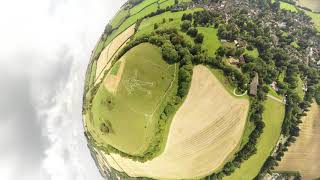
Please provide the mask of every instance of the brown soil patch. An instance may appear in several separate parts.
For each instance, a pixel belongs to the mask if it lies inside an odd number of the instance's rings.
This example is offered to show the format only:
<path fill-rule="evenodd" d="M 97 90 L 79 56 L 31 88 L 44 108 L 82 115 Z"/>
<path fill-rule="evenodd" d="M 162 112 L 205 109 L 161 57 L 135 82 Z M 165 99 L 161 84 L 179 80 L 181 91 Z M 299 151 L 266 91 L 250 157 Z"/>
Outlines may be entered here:
<path fill-rule="evenodd" d="M 320 176 L 320 108 L 315 102 L 309 111 L 307 116 L 303 118 L 303 122 L 300 126 L 301 131 L 299 136 L 296 142 L 289 147 L 288 150 L 279 165 L 276 169 L 278 171 L 299 171 L 301 174 L 303 179 L 309 180 L 314 179 Z"/>
<path fill-rule="evenodd" d="M 129 39 L 134 33 L 135 24 L 134 24 L 123 32 L 124 33 L 119 34 L 114 40 L 110 42 L 108 46 L 104 48 L 104 49 L 101 53 L 99 58 L 97 62 L 96 76 L 95 85 L 101 82 L 104 74 L 104 71 L 110 68 L 113 57 L 115 57 L 117 52 L 119 52 L 129 40 Z"/>
<path fill-rule="evenodd" d="M 111 154 L 112 159 L 116 162 L 110 163 L 110 165 L 116 163 L 115 169 L 124 170 L 129 176 L 136 177 L 140 176 L 161 179 L 182 179 L 203 177 L 211 173 L 222 165 L 227 158 L 235 151 L 240 143 L 243 131 L 245 126 L 247 113 L 249 108 L 249 101 L 242 99 L 238 99 L 230 95 L 216 77 L 204 66 L 195 66 L 194 71 L 193 78 L 190 91 L 184 103 L 178 111 L 172 122 L 168 137 L 168 140 L 164 152 L 153 160 L 143 163 L 133 161 L 115 154 Z"/>
<path fill-rule="evenodd" d="M 117 73 L 117 75 L 112 75 L 110 70 L 105 80 L 104 81 L 104 87 L 110 92 L 114 94 L 116 94 L 117 90 L 119 84 L 124 70 L 125 65 L 125 61 L 122 57 L 119 63 L 121 63 Z"/>

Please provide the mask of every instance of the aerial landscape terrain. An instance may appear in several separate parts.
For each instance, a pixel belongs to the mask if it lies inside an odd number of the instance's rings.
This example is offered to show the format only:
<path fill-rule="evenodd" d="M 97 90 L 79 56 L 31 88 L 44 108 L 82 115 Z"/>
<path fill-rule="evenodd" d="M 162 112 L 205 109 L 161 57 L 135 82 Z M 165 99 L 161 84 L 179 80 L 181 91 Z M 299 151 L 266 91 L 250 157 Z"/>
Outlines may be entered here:
<path fill-rule="evenodd" d="M 104 31 L 92 52 L 86 74 L 82 110 L 84 131 L 92 157 L 103 178 L 109 180 L 162 179 L 176 180 L 183 179 L 210 180 L 294 179 L 304 179 L 309 180 L 320 179 L 320 1 L 316 0 L 128 0 L 105 27 Z"/>

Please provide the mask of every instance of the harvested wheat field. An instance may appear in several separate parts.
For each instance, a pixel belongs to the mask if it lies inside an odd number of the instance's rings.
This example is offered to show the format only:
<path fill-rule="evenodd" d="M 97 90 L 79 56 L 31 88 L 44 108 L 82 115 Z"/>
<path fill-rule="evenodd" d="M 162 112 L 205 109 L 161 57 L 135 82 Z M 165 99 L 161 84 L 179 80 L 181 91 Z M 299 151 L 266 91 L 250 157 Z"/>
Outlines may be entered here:
<path fill-rule="evenodd" d="M 125 171 L 130 177 L 147 177 L 159 179 L 176 179 L 197 178 L 205 176 L 211 173 L 222 166 L 226 159 L 238 148 L 244 130 L 249 104 L 248 100 L 235 98 L 227 92 L 217 78 L 204 66 L 195 66 L 192 82 L 189 93 L 184 103 L 173 118 L 166 146 L 162 154 L 150 161 L 143 163 L 133 161 L 115 154 L 111 154 L 112 157 L 108 156 L 107 159 L 111 158 L 116 161 L 109 164 L 119 171 Z"/>
<path fill-rule="evenodd" d="M 95 84 L 97 84 L 101 82 L 105 70 L 110 68 L 111 64 L 113 58 L 116 54 L 118 52 L 123 48 L 125 44 L 134 33 L 135 24 L 134 24 L 116 37 L 113 41 L 109 43 L 107 47 L 105 47 L 103 51 L 101 53 L 98 60 L 97 61 L 96 77 Z"/>
<path fill-rule="evenodd" d="M 301 173 L 302 179 L 311 180 L 316 178 L 320 176 L 320 116 L 320 108 L 315 102 L 311 108 L 307 116 L 302 120 L 304 122 L 300 126 L 301 131 L 299 136 L 296 142 L 289 147 L 283 158 L 276 169 L 278 171 L 298 171 Z"/>

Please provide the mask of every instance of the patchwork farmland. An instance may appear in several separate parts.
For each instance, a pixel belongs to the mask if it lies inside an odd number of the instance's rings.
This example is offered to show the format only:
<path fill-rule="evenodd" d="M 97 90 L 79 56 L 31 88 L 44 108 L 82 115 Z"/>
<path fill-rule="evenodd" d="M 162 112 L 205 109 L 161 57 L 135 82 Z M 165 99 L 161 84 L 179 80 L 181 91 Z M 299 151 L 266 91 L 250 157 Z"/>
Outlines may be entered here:
<path fill-rule="evenodd" d="M 221 167 L 225 162 L 239 146 L 246 122 L 249 105 L 248 100 L 235 98 L 227 92 L 217 78 L 204 66 L 195 66 L 190 91 L 184 103 L 175 115 L 171 125 L 166 146 L 164 152 L 153 160 L 143 163 L 137 162 L 120 156 L 116 154 L 107 155 L 108 159 L 113 159 L 114 169 L 123 170 L 131 177 L 146 177 L 162 179 L 174 179 L 199 178 L 209 174 Z M 229 102 L 223 106 L 221 102 Z"/>
<path fill-rule="evenodd" d="M 316 70 L 306 64 L 316 64 L 313 60 L 318 58 L 316 30 L 311 28 L 301 28 L 305 25 L 312 25 L 310 18 L 304 17 L 301 8 L 291 4 L 282 2 L 271 4 L 268 0 L 270 16 L 261 13 L 262 5 L 233 0 L 227 1 L 154 0 L 129 0 L 106 27 L 104 32 L 92 55 L 86 75 L 83 108 L 85 132 L 92 154 L 102 175 L 107 179 L 133 180 L 138 179 L 199 179 L 203 180 L 224 179 L 244 180 L 283 176 L 283 174 L 274 174 L 272 170 L 279 161 L 279 155 L 283 154 L 283 149 L 279 148 L 278 143 L 283 141 L 290 142 L 299 134 L 296 127 L 302 114 L 306 111 L 309 101 L 320 86 Z M 303 177 L 310 177 L 308 173 L 313 173 L 314 162 L 308 161 L 311 167 L 298 169 Z M 284 160 L 283 171 L 295 171 L 287 165 L 295 165 Z M 316 13 L 302 10 L 308 14 L 317 22 Z M 316 144 L 316 134 L 312 132 L 314 137 L 308 144 Z M 314 156 L 302 160 L 317 159 L 317 156 L 309 152 Z M 308 157 L 308 152 L 301 152 L 302 156 Z M 264 23 L 269 23 L 270 28 L 260 25 Z M 290 150 L 284 158 L 293 154 Z M 303 62 L 306 56 L 309 63 Z M 292 20 L 286 21 L 285 16 Z"/>

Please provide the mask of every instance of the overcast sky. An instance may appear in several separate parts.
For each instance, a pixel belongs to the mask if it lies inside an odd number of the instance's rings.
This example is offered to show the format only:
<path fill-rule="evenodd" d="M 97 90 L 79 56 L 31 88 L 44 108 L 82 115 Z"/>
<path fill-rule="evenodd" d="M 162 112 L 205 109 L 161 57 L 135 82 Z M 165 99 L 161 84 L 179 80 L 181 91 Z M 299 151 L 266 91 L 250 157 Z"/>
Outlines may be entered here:
<path fill-rule="evenodd" d="M 81 115 L 81 106 L 84 75 L 91 51 L 107 23 L 126 0 L 0 0 L 0 110 L 0 180 L 97 180 L 102 179 L 89 153 L 83 134 Z"/>

